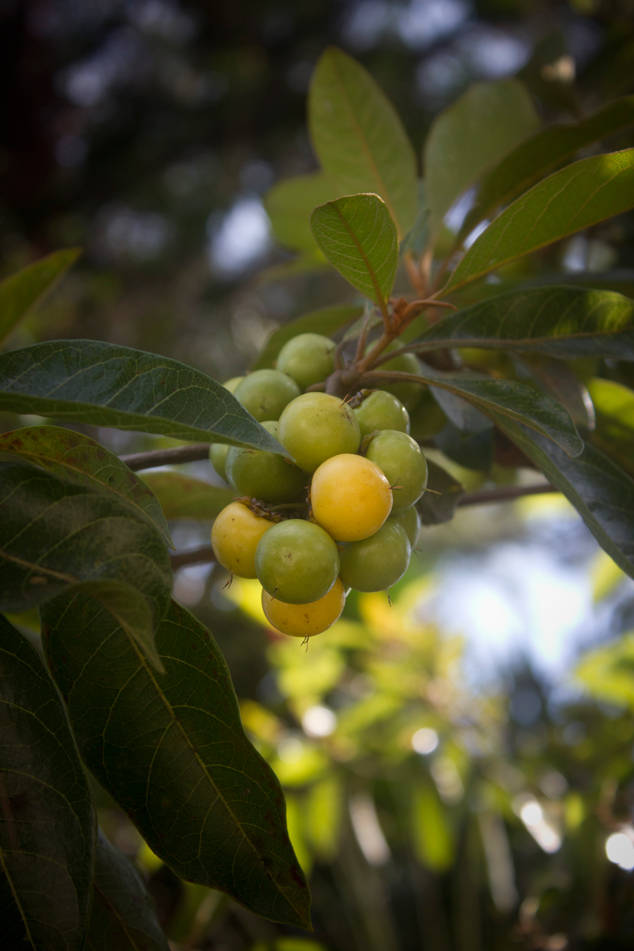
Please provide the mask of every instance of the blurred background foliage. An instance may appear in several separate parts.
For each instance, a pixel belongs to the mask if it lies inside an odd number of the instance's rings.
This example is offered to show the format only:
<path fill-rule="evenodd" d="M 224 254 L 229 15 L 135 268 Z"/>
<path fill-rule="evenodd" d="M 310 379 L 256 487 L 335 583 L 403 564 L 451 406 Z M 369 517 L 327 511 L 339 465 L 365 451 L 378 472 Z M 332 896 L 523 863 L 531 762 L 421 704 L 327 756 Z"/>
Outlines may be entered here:
<path fill-rule="evenodd" d="M 452 522 L 426 530 L 415 564 L 391 596 L 358 596 L 335 628 L 305 647 L 266 632 L 248 583 L 225 587 L 222 573 L 205 565 L 179 571 L 175 593 L 211 626 L 229 662 L 247 729 L 284 784 L 292 838 L 313 888 L 315 935 L 290 935 L 210 891 L 178 881 L 102 795 L 104 829 L 145 870 L 165 928 L 178 948 L 299 951 L 359 949 L 452 951 L 626 949 L 634 942 L 633 710 L 634 706 L 634 587 L 601 553 L 567 504 L 544 497 L 507 506 L 463 508 Z M 222 379 L 244 371 L 273 329 L 305 311 L 354 300 L 336 274 L 303 270 L 274 240 L 265 210 L 267 190 L 281 180 L 316 168 L 305 124 L 305 99 L 312 69 L 323 48 L 333 42 L 361 61 L 395 104 L 418 151 L 433 117 L 475 80 L 520 75 L 546 121 L 571 118 L 634 89 L 634 5 L 626 0 L 393 0 L 178 2 L 172 0 L 5 0 L 0 5 L 0 43 L 6 113 L 0 132 L 0 268 L 2 276 L 58 247 L 80 245 L 84 256 L 42 309 L 32 313 L 12 342 L 17 345 L 54 337 L 95 337 L 176 356 Z M 622 217 L 513 265 L 509 278 L 525 280 L 553 269 L 616 273 L 632 286 L 633 219 Z M 208 542 L 209 523 L 177 519 L 172 532 L 178 549 Z M 455 474 L 473 489 L 483 476 L 455 466 Z M 101 434 L 123 451 L 130 435 Z M 209 480 L 204 463 L 185 470 Z"/>

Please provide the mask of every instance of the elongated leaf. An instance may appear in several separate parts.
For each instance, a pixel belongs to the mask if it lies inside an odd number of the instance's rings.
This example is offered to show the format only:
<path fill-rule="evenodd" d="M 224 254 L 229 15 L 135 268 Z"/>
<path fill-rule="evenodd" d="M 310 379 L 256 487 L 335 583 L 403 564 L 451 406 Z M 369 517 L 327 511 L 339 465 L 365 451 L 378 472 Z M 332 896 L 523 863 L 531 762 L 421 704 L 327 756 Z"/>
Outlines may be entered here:
<path fill-rule="evenodd" d="M 596 414 L 596 428 L 591 437 L 592 443 L 608 454 L 626 470 L 630 475 L 634 476 L 634 391 L 622 385 L 612 381 L 596 378 L 589 383 L 589 391 Z"/>
<path fill-rule="evenodd" d="M 626 96 L 609 104 L 579 122 L 554 124 L 522 142 L 506 156 L 481 180 L 473 206 L 467 215 L 458 235 L 458 241 L 462 241 L 476 225 L 502 204 L 506 204 L 560 163 L 588 145 L 634 124 L 634 96 Z"/>
<path fill-rule="evenodd" d="M 311 223 L 316 240 L 327 258 L 349 283 L 382 307 L 392 289 L 398 263 L 398 245 L 395 227 L 386 205 L 377 195 L 360 194 L 345 197 L 318 207 L 312 214 Z"/>
<path fill-rule="evenodd" d="M 465 254 L 443 290 L 448 292 L 476 279 L 512 260 L 634 207 L 634 148 L 582 159 L 554 173 L 531 188 L 504 210 L 478 238 Z"/>
<path fill-rule="evenodd" d="M 189 518 L 198 519 L 213 519 L 223 507 L 236 497 L 235 489 L 218 486 L 176 471 L 157 471 L 144 474 L 142 479 L 158 500 L 167 519 Z"/>
<path fill-rule="evenodd" d="M 63 479 L 112 496 L 120 503 L 128 504 L 137 516 L 149 518 L 160 531 L 169 545 L 170 539 L 167 524 L 159 503 L 141 479 L 134 473 L 115 455 L 87 436 L 61 427 L 38 426 L 27 427 L 0 435 L 0 456 L 8 454 L 16 455 L 49 471 Z"/>
<path fill-rule="evenodd" d="M 529 384 L 514 381 L 493 379 L 476 373 L 442 372 L 425 365 L 418 377 L 402 374 L 403 379 L 418 379 L 422 383 L 444 389 L 465 399 L 489 416 L 501 414 L 519 422 L 543 434 L 571 455 L 578 455 L 583 449 L 583 444 L 569 416 L 561 404 Z M 366 374 L 364 379 L 382 381 L 381 369 Z M 397 373 L 391 374 L 396 381 Z"/>
<path fill-rule="evenodd" d="M 319 333 L 329 336 L 348 324 L 358 319 L 363 313 L 363 308 L 360 304 L 322 308 L 300 316 L 280 327 L 272 333 L 252 367 L 252 370 L 274 366 L 279 351 L 286 342 L 300 333 L 311 332 Z"/>
<path fill-rule="evenodd" d="M 535 352 L 558 357 L 603 356 L 618 359 L 634 359 L 634 300 L 613 292 L 569 286 L 548 286 L 500 294 L 466 308 L 439 321 L 424 332 L 417 340 L 417 352 L 444 347 L 474 347 Z"/>
<path fill-rule="evenodd" d="M 0 282 L 0 341 L 4 340 L 22 319 L 53 287 L 61 276 L 66 272 L 79 256 L 81 249 L 73 248 L 55 252 L 35 262 Z"/>
<path fill-rule="evenodd" d="M 415 155 L 397 113 L 370 75 L 354 60 L 338 49 L 331 47 L 326 50 L 317 64 L 310 87 L 308 105 L 309 127 L 315 151 L 326 174 L 336 180 L 344 193 L 375 192 L 383 198 L 396 224 L 399 238 L 403 238 L 414 224 L 417 207 L 417 180 Z"/>
<path fill-rule="evenodd" d="M 587 443 L 581 456 L 572 459 L 540 435 L 524 427 L 500 418 L 497 423 L 526 455 L 569 500 L 579 513 L 601 546 L 627 574 L 634 577 L 634 481 L 604 453 Z"/>
<path fill-rule="evenodd" d="M 174 602 L 158 629 L 156 641 L 166 674 L 156 677 L 136 647 L 106 612 L 78 595 L 56 599 L 44 609 L 46 646 L 52 671 L 67 701 L 82 755 L 97 777 L 130 815 L 154 851 L 182 877 L 228 892 L 255 912 L 272 919 L 305 926 L 308 920 L 308 890 L 287 837 L 281 788 L 274 774 L 248 741 L 240 723 L 237 702 L 224 660 L 210 635 L 195 618 Z"/>
<path fill-rule="evenodd" d="M 537 129 L 539 121 L 530 97 L 521 83 L 513 79 L 481 83 L 471 86 L 459 100 L 438 116 L 432 125 L 425 143 L 424 154 L 424 170 L 427 198 L 431 215 L 430 225 L 433 232 L 437 232 L 443 217 L 457 198 L 480 178 L 483 172 L 525 138 Z"/>
<path fill-rule="evenodd" d="M 96 849 L 91 917 L 86 939 L 86 951 L 165 951 L 169 951 L 169 945 L 158 923 L 151 900 L 139 875 L 126 857 L 113 847 L 103 834 L 99 832 Z"/>
<path fill-rule="evenodd" d="M 313 252 L 318 251 L 310 225 L 310 217 L 315 207 L 342 195 L 342 190 L 335 185 L 332 179 L 321 172 L 317 172 L 285 180 L 272 187 L 266 195 L 265 206 L 271 221 L 273 232 L 278 241 L 289 248 Z"/>
<path fill-rule="evenodd" d="M 280 444 L 249 415 L 222 385 L 201 372 L 169 358 L 99 341 L 83 340 L 64 340 L 44 343 L 0 355 L 0 409 L 21 413 L 34 413 L 97 425 L 169 435 L 182 439 L 213 441 L 220 437 L 225 442 L 282 452 Z"/>
<path fill-rule="evenodd" d="M 464 493 L 464 488 L 458 481 L 432 459 L 427 456 L 428 472 L 428 483 L 427 490 L 420 499 L 416 506 L 420 514 L 422 525 L 432 525 L 450 521 L 453 517 L 457 506 Z"/>
<path fill-rule="evenodd" d="M 576 426 L 584 430 L 591 430 L 594 426 L 595 418 L 591 399 L 587 388 L 568 364 L 558 359 L 543 355 L 523 355 L 515 359 L 514 364 L 520 378 L 526 378 L 535 383 L 563 405 Z"/>
<path fill-rule="evenodd" d="M 153 644 L 153 631 L 167 607 L 171 590 L 171 573 L 167 548 L 157 529 L 147 519 L 134 516 L 129 507 L 106 495 L 94 492 L 81 485 L 67 482 L 34 466 L 20 462 L 0 462 L 0 504 L 3 514 L 0 524 L 0 609 L 17 611 L 44 603 L 70 587 L 83 584 L 93 597 L 103 601 L 136 638 L 147 654 L 156 660 Z"/>
<path fill-rule="evenodd" d="M 2 802 L 2 820 L 0 824 L 0 914 L 3 949 L 28 948 L 37 951 L 81 951 L 87 923 L 94 851 L 95 822 L 88 785 L 61 700 L 34 647 L 0 614 L 0 795 Z"/>

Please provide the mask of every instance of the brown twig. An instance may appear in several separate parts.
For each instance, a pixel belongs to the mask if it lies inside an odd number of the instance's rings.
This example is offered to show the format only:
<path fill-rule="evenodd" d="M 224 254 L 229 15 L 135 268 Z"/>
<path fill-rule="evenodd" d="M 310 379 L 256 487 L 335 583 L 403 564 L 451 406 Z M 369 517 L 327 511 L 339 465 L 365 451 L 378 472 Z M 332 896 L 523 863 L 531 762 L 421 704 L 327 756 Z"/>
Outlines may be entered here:
<path fill-rule="evenodd" d="M 193 443 L 184 446 L 161 450 L 155 450 L 120 456 L 121 460 L 127 464 L 129 468 L 135 471 L 159 467 L 165 465 L 175 464 L 208 459 L 210 443 Z"/>
<path fill-rule="evenodd" d="M 526 496 L 560 492 L 557 488 L 548 483 L 541 483 L 532 485 L 518 486 L 502 486 L 466 494 L 457 502 L 457 506 L 465 506 L 509 501 Z"/>
<path fill-rule="evenodd" d="M 216 558 L 211 546 L 204 546 L 199 548 L 188 551 L 174 553 L 170 556 L 171 564 L 173 570 L 189 565 L 209 563 L 216 562 Z"/>

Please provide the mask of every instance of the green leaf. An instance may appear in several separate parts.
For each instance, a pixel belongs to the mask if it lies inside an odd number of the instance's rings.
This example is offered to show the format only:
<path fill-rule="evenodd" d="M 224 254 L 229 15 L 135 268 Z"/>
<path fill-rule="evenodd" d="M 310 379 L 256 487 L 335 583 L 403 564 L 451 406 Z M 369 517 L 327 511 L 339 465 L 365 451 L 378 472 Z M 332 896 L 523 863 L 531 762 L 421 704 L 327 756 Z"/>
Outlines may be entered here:
<path fill-rule="evenodd" d="M 266 195 L 265 204 L 266 210 L 271 220 L 272 228 L 275 237 L 282 245 L 294 249 L 312 252 L 318 251 L 310 225 L 310 216 L 315 207 L 342 194 L 341 189 L 336 187 L 332 179 L 320 172 L 293 177 L 282 181 L 271 188 Z"/>
<path fill-rule="evenodd" d="M 577 510 L 601 546 L 628 575 L 634 576 L 634 481 L 615 463 L 598 449 L 587 443 L 581 456 L 572 459 L 540 435 L 524 427 L 500 418 L 498 424 L 525 454 L 568 499 Z"/>
<path fill-rule="evenodd" d="M 634 632 L 625 635 L 615 642 L 588 652 L 584 655 L 574 671 L 575 679 L 583 684 L 587 691 L 600 699 L 616 705 L 634 709 Z"/>
<path fill-rule="evenodd" d="M 43 258 L 24 268 L 0 282 L 0 341 L 4 340 L 17 325 L 22 318 L 52 289 L 60 277 L 67 271 L 80 255 L 80 249 L 74 248 L 58 251 Z"/>
<path fill-rule="evenodd" d="M 436 790 L 430 780 L 421 780 L 412 791 L 411 812 L 411 826 L 412 840 L 415 852 L 423 864 L 436 873 L 445 871 L 451 866 L 454 856 L 453 832 L 449 822 L 448 812 L 443 806 Z"/>
<path fill-rule="evenodd" d="M 123 854 L 113 847 L 103 834 L 99 831 L 96 847 L 92 905 L 89 929 L 86 936 L 86 951 L 165 951 L 169 951 L 168 942 L 158 923 L 153 905 L 138 872 Z"/>
<path fill-rule="evenodd" d="M 274 366 L 278 353 L 286 342 L 301 333 L 310 332 L 320 333 L 330 337 L 341 328 L 356 320 L 363 314 L 364 308 L 360 305 L 348 305 L 322 308 L 312 311 L 292 320 L 275 330 L 268 339 L 253 366 L 252 370 Z"/>
<path fill-rule="evenodd" d="M 0 462 L 0 505 L 4 514 L 0 524 L 0 610 L 16 611 L 42 604 L 69 588 L 82 583 L 93 597 L 103 602 L 136 639 L 146 653 L 156 661 L 152 632 L 168 606 L 171 590 L 171 572 L 167 548 L 157 529 L 145 518 L 136 518 L 129 507 L 106 495 L 91 491 L 82 485 L 67 482 L 34 466 L 20 462 Z"/>
<path fill-rule="evenodd" d="M 218 486 L 176 471 L 157 471 L 145 473 L 141 478 L 158 500 L 167 519 L 214 519 L 221 509 L 236 497 L 235 489 Z"/>
<path fill-rule="evenodd" d="M 634 301 L 618 293 L 570 286 L 549 286 L 499 294 L 445 317 L 427 329 L 416 342 L 417 353 L 448 347 L 472 347 L 533 352 L 564 358 L 588 355 L 611 357 L 615 359 L 634 359 Z"/>
<path fill-rule="evenodd" d="M 463 486 L 451 475 L 431 458 L 427 457 L 428 469 L 428 487 L 416 506 L 420 514 L 423 525 L 434 525 L 449 521 L 453 518 L 457 506 L 464 493 Z"/>
<path fill-rule="evenodd" d="M 477 279 L 506 263 L 634 207 L 634 148 L 582 159 L 554 173 L 531 188 L 504 210 L 476 240 L 463 257 L 442 292 L 446 293 Z"/>
<path fill-rule="evenodd" d="M 212 440 L 221 438 L 224 442 L 281 452 L 280 444 L 251 417 L 222 385 L 198 370 L 166 357 L 99 341 L 85 340 L 62 340 L 44 343 L 0 355 L 0 409 L 20 413 L 33 413 L 96 425 L 168 435 L 185 440 Z"/>
<path fill-rule="evenodd" d="M 519 378 L 526 377 L 534 382 L 564 406 L 576 426 L 584 430 L 591 430 L 594 426 L 595 418 L 591 400 L 587 388 L 568 364 L 560 360 L 543 355 L 523 355 L 514 361 Z"/>
<path fill-rule="evenodd" d="M 393 286 L 398 262 L 398 244 L 395 226 L 386 205 L 377 195 L 359 194 L 345 197 L 318 207 L 312 214 L 311 223 L 316 240 L 327 258 L 350 284 L 383 308 Z"/>
<path fill-rule="evenodd" d="M 398 374 L 403 379 L 416 380 L 450 392 L 463 398 L 494 419 L 499 415 L 515 420 L 545 435 L 571 455 L 576 455 L 583 451 L 583 444 L 568 414 L 562 405 L 530 384 L 510 380 L 494 379 L 480 374 L 468 372 L 441 372 L 424 365 L 420 375 Z M 383 375 L 379 369 L 365 373 L 364 380 L 381 382 Z M 397 379 L 397 373 L 392 373 L 393 381 Z"/>
<path fill-rule="evenodd" d="M 61 427 L 45 426 L 27 427 L 0 435 L 0 456 L 7 454 L 16 455 L 70 482 L 110 495 L 122 504 L 127 504 L 137 516 L 148 518 L 159 530 L 167 543 L 171 544 L 168 528 L 160 504 L 142 480 L 115 455 L 87 436 Z"/>
<path fill-rule="evenodd" d="M 603 138 L 634 124 L 634 96 L 627 96 L 610 103 L 601 109 L 580 121 L 554 124 L 521 143 L 492 168 L 480 182 L 473 206 L 467 215 L 458 235 L 458 242 L 462 241 L 476 225 L 498 207 L 509 202 L 552 169 L 584 147 Z"/>
<path fill-rule="evenodd" d="M 240 723 L 237 701 L 225 663 L 212 637 L 194 617 L 174 602 L 157 630 L 156 643 L 166 674 L 157 677 L 133 642 L 103 609 L 79 595 L 59 598 L 44 608 L 45 642 L 51 668 L 66 700 L 83 757 L 100 781 L 129 814 L 153 850 L 182 877 L 229 893 L 256 913 L 275 920 L 302 926 L 308 925 L 308 889 L 287 837 L 282 793 L 275 775 L 249 742 Z"/>
<path fill-rule="evenodd" d="M 0 825 L 0 913 L 3 949 L 29 948 L 35 951 L 80 951 L 86 932 L 94 851 L 95 822 L 88 785 L 61 700 L 35 649 L 0 615 L 0 792 L 3 816 Z"/>
<path fill-rule="evenodd" d="M 399 239 L 403 238 L 414 224 L 417 208 L 417 187 L 416 158 L 411 144 L 395 110 L 373 79 L 360 64 L 337 48 L 329 47 L 317 63 L 309 91 L 308 108 L 309 129 L 315 151 L 326 174 L 334 179 L 344 193 L 373 192 L 383 198 L 397 227 Z"/>
<path fill-rule="evenodd" d="M 592 442 L 619 463 L 629 474 L 634 476 L 634 391 L 620 384 L 609 380 L 595 378 L 589 384 L 588 389 L 594 406 L 596 417 L 596 427 L 591 436 Z"/>
<path fill-rule="evenodd" d="M 470 87 L 461 98 L 436 118 L 431 127 L 425 143 L 423 159 L 426 191 L 431 217 L 430 225 L 434 234 L 438 231 L 444 216 L 456 199 L 479 179 L 483 172 L 536 129 L 539 121 L 530 97 L 522 84 L 514 78 L 500 81 L 477 83 Z"/>

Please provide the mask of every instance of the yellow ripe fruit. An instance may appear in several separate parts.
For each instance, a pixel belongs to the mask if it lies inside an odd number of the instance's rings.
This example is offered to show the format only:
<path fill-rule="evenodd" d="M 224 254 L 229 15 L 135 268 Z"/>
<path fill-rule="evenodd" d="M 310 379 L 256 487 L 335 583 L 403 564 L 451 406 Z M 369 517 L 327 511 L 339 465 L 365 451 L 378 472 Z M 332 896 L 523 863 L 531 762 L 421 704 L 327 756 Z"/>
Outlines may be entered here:
<path fill-rule="evenodd" d="M 384 523 L 391 511 L 393 502 L 391 489 L 387 478 L 378 465 L 363 456 L 349 453 L 343 453 L 329 458 L 316 469 L 311 482 L 311 503 L 314 520 L 325 529 L 336 541 L 358 541 L 373 535 Z"/>
<path fill-rule="evenodd" d="M 341 580 L 337 579 L 331 589 L 318 600 L 302 604 L 292 604 L 281 601 L 272 596 L 263 588 L 262 593 L 262 607 L 267 618 L 273 627 L 282 633 L 297 637 L 309 637 L 322 632 L 332 625 L 339 617 L 343 609 L 345 601 L 345 591 Z"/>
<path fill-rule="evenodd" d="M 245 578 L 256 578 L 255 554 L 258 543 L 262 536 L 276 523 L 254 513 L 243 502 L 233 501 L 223 508 L 214 521 L 211 533 L 211 541 L 215 556 L 220 564 L 233 574 Z"/>

